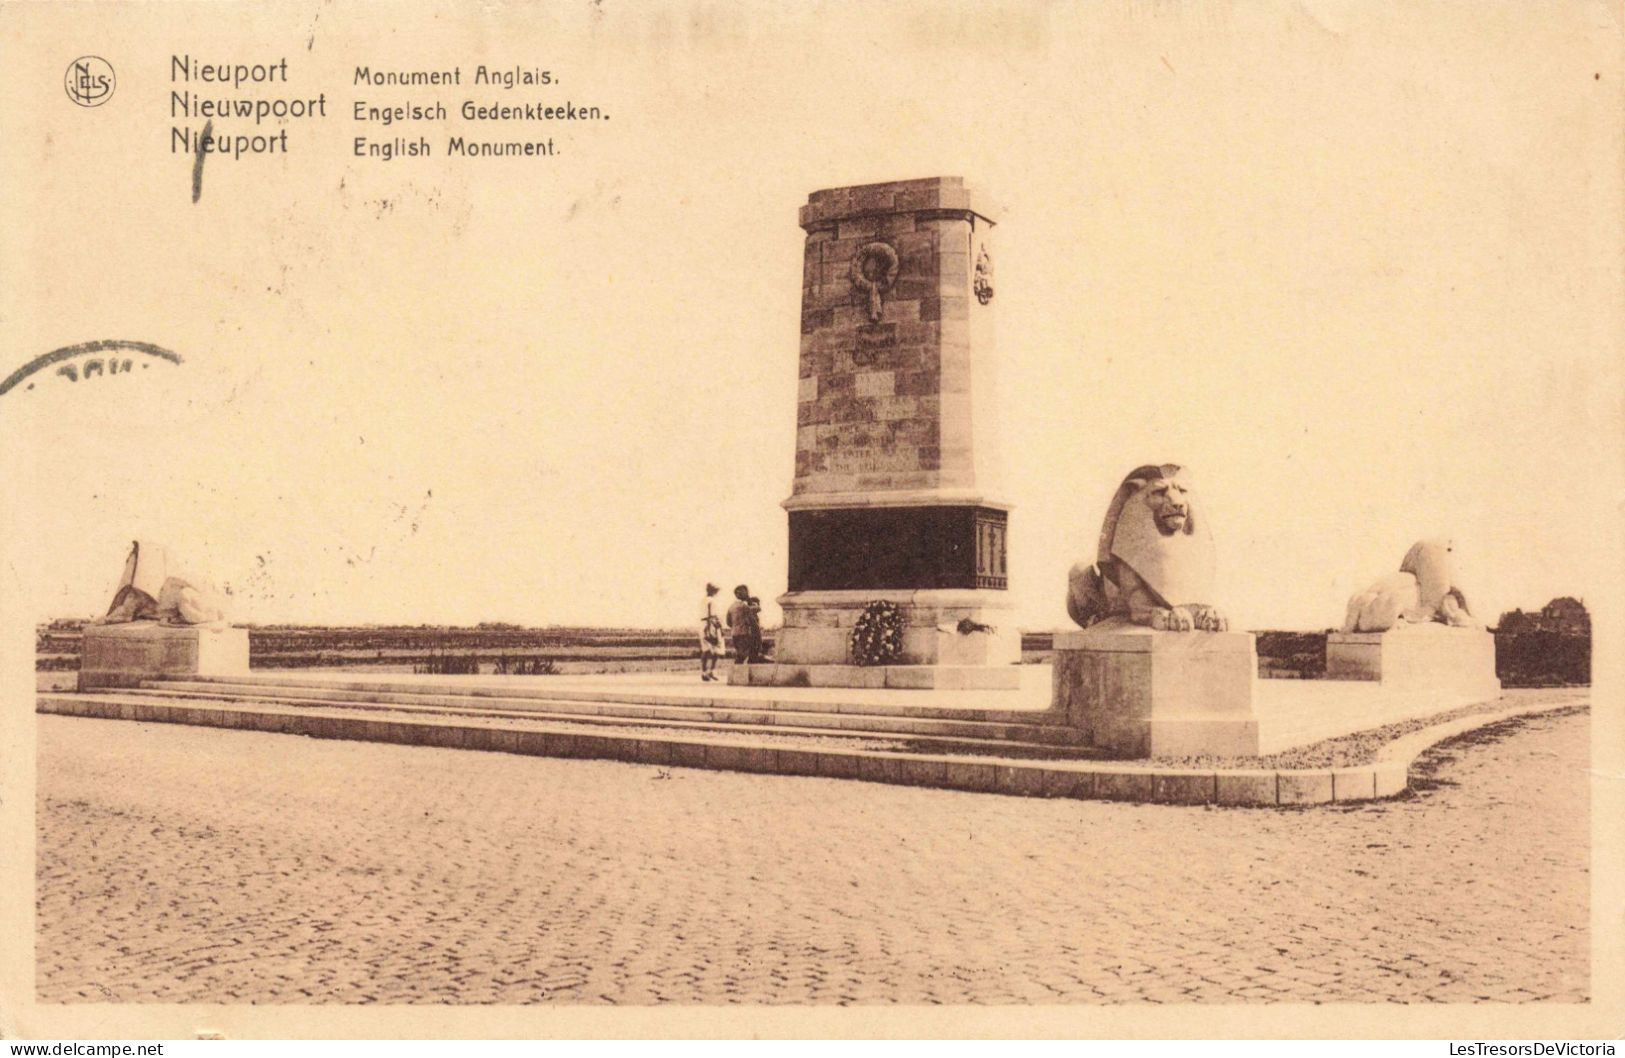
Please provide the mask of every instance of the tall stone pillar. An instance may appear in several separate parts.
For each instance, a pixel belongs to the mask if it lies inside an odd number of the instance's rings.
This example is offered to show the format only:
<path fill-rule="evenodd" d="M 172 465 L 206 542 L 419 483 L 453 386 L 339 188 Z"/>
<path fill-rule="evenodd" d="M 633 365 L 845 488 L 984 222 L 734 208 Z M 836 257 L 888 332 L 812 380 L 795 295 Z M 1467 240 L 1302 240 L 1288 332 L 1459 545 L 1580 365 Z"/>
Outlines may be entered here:
<path fill-rule="evenodd" d="M 757 682 L 930 687 L 1009 687 L 1017 684 L 1020 647 L 1007 600 L 1006 540 L 1010 507 L 999 493 L 994 412 L 992 205 L 957 177 L 942 177 L 816 191 L 800 211 L 805 242 L 795 476 L 789 500 L 789 592 L 779 599 L 785 613 L 774 666 L 739 678 Z M 876 599 L 895 602 L 907 620 L 902 655 L 882 673 L 856 667 L 849 652 L 850 629 L 865 606 Z"/>

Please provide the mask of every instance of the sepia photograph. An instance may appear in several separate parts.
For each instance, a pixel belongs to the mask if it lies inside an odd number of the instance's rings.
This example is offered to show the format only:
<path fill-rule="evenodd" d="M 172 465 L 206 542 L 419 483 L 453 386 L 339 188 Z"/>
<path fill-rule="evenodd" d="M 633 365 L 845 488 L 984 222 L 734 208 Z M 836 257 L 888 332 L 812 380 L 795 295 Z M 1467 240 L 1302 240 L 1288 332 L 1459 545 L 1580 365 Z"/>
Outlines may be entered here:
<path fill-rule="evenodd" d="M 1613 1039 L 1621 1035 L 1621 583 L 1625 578 L 1625 10 L 1603 0 L 761 3 L 682 0 L 7 2 L 0 4 L 0 560 L 2 1035 L 15 1039 L 758 1038 Z"/>

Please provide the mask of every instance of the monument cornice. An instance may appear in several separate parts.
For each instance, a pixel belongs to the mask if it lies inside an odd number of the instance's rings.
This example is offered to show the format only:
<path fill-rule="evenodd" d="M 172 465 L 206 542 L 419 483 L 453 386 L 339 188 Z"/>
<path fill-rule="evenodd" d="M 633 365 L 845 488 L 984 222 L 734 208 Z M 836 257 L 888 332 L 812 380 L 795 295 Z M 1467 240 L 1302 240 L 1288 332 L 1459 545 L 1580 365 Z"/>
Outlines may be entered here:
<path fill-rule="evenodd" d="M 834 492 L 808 492 L 795 494 L 780 503 L 786 511 L 872 507 L 941 506 L 978 506 L 1004 511 L 1012 510 L 1012 504 L 988 497 L 983 491 L 972 488 L 948 488 L 944 489 L 910 489 Z"/>
<path fill-rule="evenodd" d="M 921 214 L 940 219 L 960 219 L 995 224 L 995 209 L 989 197 L 959 177 L 935 177 L 814 191 L 800 211 L 800 226 L 809 233 L 826 230 L 844 220 L 899 214 Z"/>

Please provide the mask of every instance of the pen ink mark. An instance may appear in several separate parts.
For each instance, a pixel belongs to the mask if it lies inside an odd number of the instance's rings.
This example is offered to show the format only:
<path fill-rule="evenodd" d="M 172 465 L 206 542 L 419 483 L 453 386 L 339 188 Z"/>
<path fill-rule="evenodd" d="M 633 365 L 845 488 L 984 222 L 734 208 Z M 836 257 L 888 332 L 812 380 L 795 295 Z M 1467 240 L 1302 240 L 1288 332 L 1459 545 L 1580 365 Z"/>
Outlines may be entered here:
<path fill-rule="evenodd" d="M 205 152 L 212 139 L 212 118 L 207 121 L 198 141 L 192 177 L 192 202 L 196 203 L 199 199 L 201 194 L 203 168 Z"/>

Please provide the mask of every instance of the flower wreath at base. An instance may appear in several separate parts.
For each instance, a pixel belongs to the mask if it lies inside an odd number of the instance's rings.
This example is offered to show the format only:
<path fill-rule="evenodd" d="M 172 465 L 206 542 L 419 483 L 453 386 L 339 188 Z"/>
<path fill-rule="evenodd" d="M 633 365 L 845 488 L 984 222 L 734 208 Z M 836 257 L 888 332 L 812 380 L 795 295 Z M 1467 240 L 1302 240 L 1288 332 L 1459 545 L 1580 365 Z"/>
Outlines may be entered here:
<path fill-rule="evenodd" d="M 883 665 L 894 661 L 902 654 L 904 630 L 907 624 L 902 611 L 896 604 L 883 600 L 869 602 L 858 617 L 850 634 L 849 644 L 852 660 L 859 666 Z"/>

